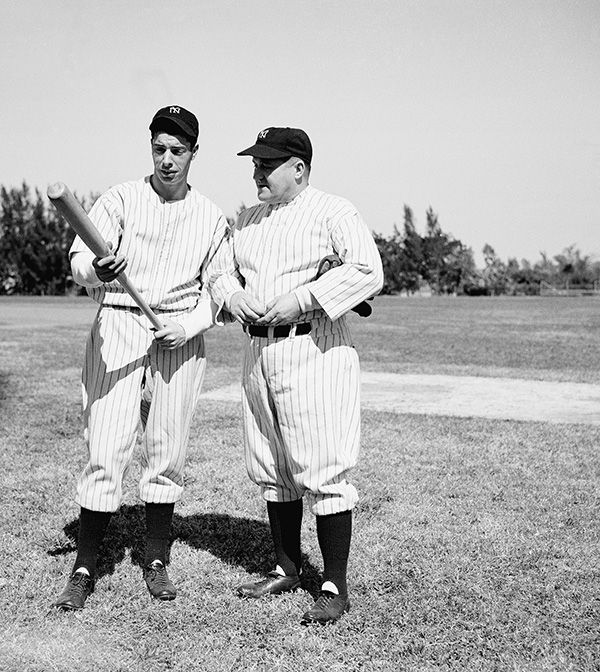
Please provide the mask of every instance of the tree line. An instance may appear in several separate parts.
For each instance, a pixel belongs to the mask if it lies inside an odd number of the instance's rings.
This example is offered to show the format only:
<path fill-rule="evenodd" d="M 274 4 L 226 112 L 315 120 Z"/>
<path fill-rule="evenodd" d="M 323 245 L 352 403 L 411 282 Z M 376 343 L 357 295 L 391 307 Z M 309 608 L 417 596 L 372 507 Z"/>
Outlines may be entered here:
<path fill-rule="evenodd" d="M 442 230 L 438 216 L 431 207 L 427 210 L 424 235 L 417 232 L 413 211 L 405 205 L 402 228 L 395 226 L 392 234 L 388 237 L 375 233 L 374 238 L 382 258 L 385 278 L 383 294 L 419 293 L 425 289 L 435 294 L 487 295 L 516 294 L 538 294 L 541 283 L 565 287 L 591 287 L 600 283 L 600 262 L 585 256 L 573 245 L 553 257 L 543 254 L 536 263 L 512 258 L 502 262 L 490 245 L 483 247 L 484 268 L 476 268 L 472 249 Z M 0 187 L 0 294 L 60 295 L 82 291 L 73 283 L 67 254 L 75 234 L 42 193 L 24 183 L 18 188 Z M 89 209 L 98 195 L 92 194 L 79 198 L 85 210 Z"/>
<path fill-rule="evenodd" d="M 600 288 L 600 261 L 595 261 L 572 245 L 553 257 L 541 252 L 539 260 L 533 263 L 525 259 L 509 258 L 507 262 L 502 261 L 490 245 L 486 244 L 483 249 L 484 268 L 476 268 L 472 249 L 442 230 L 437 214 L 430 207 L 426 213 L 425 235 L 417 233 L 412 209 L 405 205 L 402 229 L 395 226 L 391 237 L 374 234 L 383 261 L 385 277 L 383 293 L 414 293 L 427 288 L 432 294 L 485 295 L 530 295 L 539 294 L 542 285 L 565 289 L 586 288 Z"/>

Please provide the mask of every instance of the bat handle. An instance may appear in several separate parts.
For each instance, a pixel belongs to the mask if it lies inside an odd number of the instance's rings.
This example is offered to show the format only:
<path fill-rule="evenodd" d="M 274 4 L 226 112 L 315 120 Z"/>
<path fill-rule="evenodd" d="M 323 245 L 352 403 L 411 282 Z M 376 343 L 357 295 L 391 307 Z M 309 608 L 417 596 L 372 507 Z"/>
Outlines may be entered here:
<path fill-rule="evenodd" d="M 125 273 L 120 273 L 116 279 L 132 297 L 142 312 L 149 320 L 154 328 L 158 329 L 162 329 L 164 325 L 150 307 L 134 285 L 132 285 Z"/>

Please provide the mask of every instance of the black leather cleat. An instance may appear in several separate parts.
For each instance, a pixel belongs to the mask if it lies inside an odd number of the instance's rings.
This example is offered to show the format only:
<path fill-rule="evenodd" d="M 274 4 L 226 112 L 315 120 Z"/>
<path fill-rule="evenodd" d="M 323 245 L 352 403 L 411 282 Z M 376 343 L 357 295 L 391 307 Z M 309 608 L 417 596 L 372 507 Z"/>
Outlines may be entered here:
<path fill-rule="evenodd" d="M 350 602 L 347 596 L 343 596 L 327 591 L 321 591 L 319 596 L 315 603 L 302 617 L 302 624 L 307 625 L 313 623 L 318 623 L 323 625 L 337 621 L 343 614 L 349 611 L 350 607 Z"/>
<path fill-rule="evenodd" d="M 250 598 L 260 598 L 266 595 L 277 595 L 286 592 L 292 591 L 299 587 L 301 583 L 299 575 L 283 576 L 276 571 L 272 571 L 267 574 L 265 578 L 253 583 L 247 583 L 239 586 L 236 590 L 238 596 Z"/>
<path fill-rule="evenodd" d="M 82 572 L 74 572 L 70 577 L 64 589 L 52 606 L 60 608 L 64 610 L 78 610 L 82 609 L 88 596 L 93 592 L 94 586 L 94 581 L 90 576 Z"/>
<path fill-rule="evenodd" d="M 162 601 L 174 600 L 176 596 L 176 590 L 173 584 L 169 578 L 165 567 L 158 559 L 143 568 L 143 576 L 149 591 L 152 596 Z"/>

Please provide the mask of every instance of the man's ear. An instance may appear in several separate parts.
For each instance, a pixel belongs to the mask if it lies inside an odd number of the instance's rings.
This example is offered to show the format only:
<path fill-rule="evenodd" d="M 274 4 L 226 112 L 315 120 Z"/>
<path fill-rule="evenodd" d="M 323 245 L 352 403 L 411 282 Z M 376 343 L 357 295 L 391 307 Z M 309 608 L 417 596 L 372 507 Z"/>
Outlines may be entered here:
<path fill-rule="evenodd" d="M 306 165 L 302 159 L 297 159 L 296 163 L 295 164 L 296 173 L 295 177 L 299 180 L 301 180 L 306 173 L 307 168 Z"/>

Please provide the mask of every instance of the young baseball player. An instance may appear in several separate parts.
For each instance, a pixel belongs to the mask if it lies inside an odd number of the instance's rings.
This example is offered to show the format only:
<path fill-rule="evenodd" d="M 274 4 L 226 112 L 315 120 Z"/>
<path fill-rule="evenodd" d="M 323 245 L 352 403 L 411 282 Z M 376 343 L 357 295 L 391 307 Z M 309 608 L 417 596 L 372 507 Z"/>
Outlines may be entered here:
<path fill-rule="evenodd" d="M 213 298 L 243 324 L 246 335 L 242 380 L 247 473 L 260 486 L 266 502 L 277 565 L 263 580 L 242 585 L 237 589 L 240 596 L 254 598 L 296 589 L 300 584 L 301 559 L 300 536 L 304 497 L 316 518 L 318 539 L 324 562 L 322 590 L 314 605 L 303 614 L 303 623 L 335 621 L 350 608 L 346 577 L 351 536 L 352 510 L 359 495 L 349 480 L 349 472 L 358 458 L 360 426 L 359 362 L 344 315 L 356 305 L 380 291 L 383 281 L 382 263 L 372 236 L 352 203 L 308 186 L 313 147 L 304 130 L 270 127 L 260 132 L 254 145 L 238 154 L 253 156 L 254 176 L 260 203 L 242 213 L 208 280 Z M 314 280 L 321 258 L 337 253 L 343 263 Z"/>
<path fill-rule="evenodd" d="M 213 304 L 202 289 L 208 266 L 226 232 L 227 222 L 220 209 L 186 183 L 191 164 L 197 153 L 198 122 L 194 114 L 179 106 L 160 108 L 150 123 L 153 175 L 111 188 L 97 200 L 88 215 L 114 253 L 102 258 L 95 257 L 77 237 L 70 251 L 73 276 L 100 306 L 88 339 L 82 377 L 84 418 L 88 461 L 77 485 L 77 501 L 81 508 L 77 554 L 70 579 L 53 605 L 67 610 L 81 609 L 93 589 L 98 550 L 111 516 L 120 507 L 123 475 L 131 461 L 140 422 L 144 428 L 139 495 L 145 505 L 147 535 L 143 576 L 151 595 L 161 600 L 173 600 L 177 593 L 166 571 L 168 543 L 175 501 L 180 499 L 183 487 L 183 472 L 190 425 L 205 371 L 203 332 L 213 324 Z M 115 279 L 126 268 L 130 280 L 165 325 L 153 333 L 148 320 Z M 141 419 L 142 401 L 146 412 Z"/>

